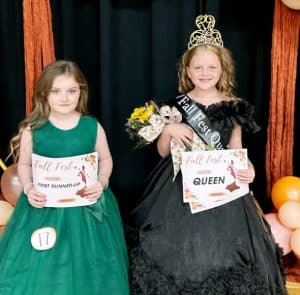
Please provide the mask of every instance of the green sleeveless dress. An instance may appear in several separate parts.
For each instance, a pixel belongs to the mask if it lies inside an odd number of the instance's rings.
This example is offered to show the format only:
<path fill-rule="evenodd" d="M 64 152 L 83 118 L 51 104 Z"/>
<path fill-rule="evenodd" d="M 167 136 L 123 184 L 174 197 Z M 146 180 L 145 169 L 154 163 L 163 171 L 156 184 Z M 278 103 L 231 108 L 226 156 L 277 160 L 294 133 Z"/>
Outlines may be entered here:
<path fill-rule="evenodd" d="M 117 203 L 112 191 L 108 187 L 94 205 L 66 208 L 34 208 L 28 203 L 26 194 L 22 193 L 0 240 L 0 295 L 53 295 L 80 294 L 92 295 L 97 294 L 106 295 L 129 295 L 128 278 L 128 259 L 122 224 Z M 77 126 L 69 130 L 61 130 L 48 122 L 33 132 L 33 151 L 40 155 L 50 157 L 60 157 L 73 156 L 93 152 L 96 140 L 97 130 L 97 119 L 86 116 L 82 116 Z M 31 236 L 34 231 L 44 227 L 53 227 L 56 232 L 56 242 L 52 248 L 47 250 L 35 250 L 31 244 Z"/>

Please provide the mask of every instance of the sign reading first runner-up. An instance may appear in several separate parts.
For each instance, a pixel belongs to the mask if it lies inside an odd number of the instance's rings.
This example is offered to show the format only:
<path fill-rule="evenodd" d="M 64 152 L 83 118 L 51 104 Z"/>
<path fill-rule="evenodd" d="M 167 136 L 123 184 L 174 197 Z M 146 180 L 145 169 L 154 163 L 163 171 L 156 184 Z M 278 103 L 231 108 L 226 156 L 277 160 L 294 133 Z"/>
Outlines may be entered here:
<path fill-rule="evenodd" d="M 87 187 L 95 184 L 97 180 L 98 164 L 98 155 L 97 152 L 86 154 L 71 157 L 53 158 L 41 156 L 36 154 L 32 154 L 32 164 L 33 182 L 36 189 L 46 195 L 46 207 L 69 207 L 90 205 L 94 203 L 85 198 L 83 190 Z"/>

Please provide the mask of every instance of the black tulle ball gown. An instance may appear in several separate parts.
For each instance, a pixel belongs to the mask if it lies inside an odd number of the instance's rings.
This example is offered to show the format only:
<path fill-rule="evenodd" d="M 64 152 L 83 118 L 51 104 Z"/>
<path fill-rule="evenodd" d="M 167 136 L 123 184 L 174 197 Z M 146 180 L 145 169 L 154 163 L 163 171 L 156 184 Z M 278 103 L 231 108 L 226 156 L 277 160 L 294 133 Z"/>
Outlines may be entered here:
<path fill-rule="evenodd" d="M 209 295 L 237 294 L 274 295 L 287 294 L 281 258 L 281 251 L 272 236 L 268 225 L 261 214 L 252 195 L 248 194 L 224 205 L 192 215 L 189 206 L 182 201 L 182 179 L 180 173 L 172 182 L 173 174 L 172 158 L 168 156 L 160 161 L 150 176 L 145 190 L 140 202 L 131 212 L 128 224 L 128 236 L 130 251 L 131 294 L 180 295 L 194 294 Z M 253 107 L 244 100 L 216 103 L 207 107 L 199 105 L 206 114 L 214 128 L 220 132 L 223 145 L 227 145 L 233 128 L 236 123 L 240 124 L 246 131 L 254 132 L 258 128 L 253 117 Z"/>

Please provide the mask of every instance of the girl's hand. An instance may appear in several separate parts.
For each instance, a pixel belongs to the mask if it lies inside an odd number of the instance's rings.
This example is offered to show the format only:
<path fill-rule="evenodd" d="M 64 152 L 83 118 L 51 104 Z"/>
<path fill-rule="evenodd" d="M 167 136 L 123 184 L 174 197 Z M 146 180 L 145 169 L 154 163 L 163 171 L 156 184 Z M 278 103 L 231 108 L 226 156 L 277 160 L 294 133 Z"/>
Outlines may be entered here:
<path fill-rule="evenodd" d="M 28 201 L 33 207 L 39 208 L 43 208 L 45 206 L 46 200 L 46 196 L 42 193 L 38 191 L 33 187 L 28 191 L 27 195 Z"/>
<path fill-rule="evenodd" d="M 236 176 L 237 180 L 238 180 L 242 183 L 252 183 L 254 181 L 255 175 L 255 171 L 253 165 L 249 165 L 248 169 L 244 170 L 236 170 Z"/>
<path fill-rule="evenodd" d="M 189 146 L 192 144 L 193 138 L 193 132 L 192 128 L 187 125 L 183 123 L 175 124 L 168 124 L 165 128 L 163 132 L 167 133 L 170 137 L 174 139 L 183 147 Z"/>
<path fill-rule="evenodd" d="M 99 182 L 96 182 L 95 184 L 84 189 L 83 194 L 83 196 L 92 202 L 93 202 L 100 198 L 101 195 L 104 189 L 103 185 Z"/>

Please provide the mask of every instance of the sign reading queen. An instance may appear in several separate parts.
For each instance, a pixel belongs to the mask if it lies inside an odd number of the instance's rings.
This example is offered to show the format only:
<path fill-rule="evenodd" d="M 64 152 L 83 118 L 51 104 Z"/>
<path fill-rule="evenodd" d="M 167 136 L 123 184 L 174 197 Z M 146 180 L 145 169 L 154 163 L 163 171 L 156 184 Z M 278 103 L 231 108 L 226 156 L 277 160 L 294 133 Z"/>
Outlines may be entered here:
<path fill-rule="evenodd" d="M 182 153 L 182 163 L 181 168 L 183 179 L 183 201 L 190 204 L 190 206 L 192 213 L 196 213 L 219 206 L 223 205 L 248 193 L 249 191 L 249 185 L 246 183 L 240 183 L 236 177 L 236 170 L 247 170 L 248 164 L 247 149 L 229 149 L 227 150 L 199 151 Z"/>
<path fill-rule="evenodd" d="M 98 162 L 98 155 L 95 151 L 94 153 L 85 154 L 71 157 L 52 158 L 41 156 L 36 154 L 32 154 L 32 165 L 33 183 L 36 189 L 46 195 L 46 202 L 45 207 L 69 207 L 90 205 L 94 203 L 90 201 L 83 196 L 83 189 L 94 184 L 97 182 Z"/>

